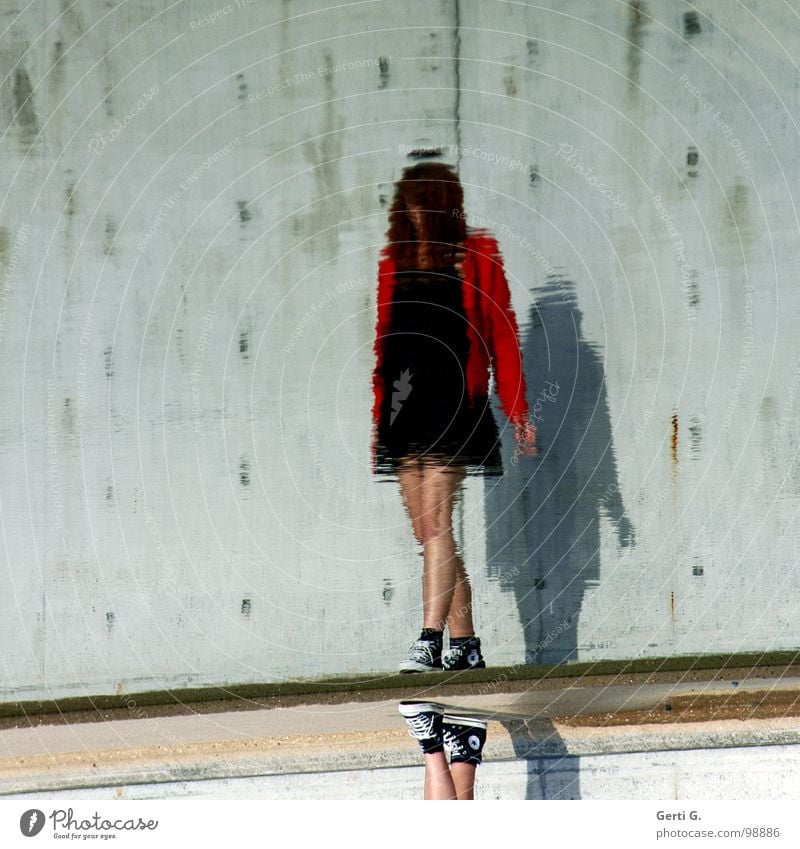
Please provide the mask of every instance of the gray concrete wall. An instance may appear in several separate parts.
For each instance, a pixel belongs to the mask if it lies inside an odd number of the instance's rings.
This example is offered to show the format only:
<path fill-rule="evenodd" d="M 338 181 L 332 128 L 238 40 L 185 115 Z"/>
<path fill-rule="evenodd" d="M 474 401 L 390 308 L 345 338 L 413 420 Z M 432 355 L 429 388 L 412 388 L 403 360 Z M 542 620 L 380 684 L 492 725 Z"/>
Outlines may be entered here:
<path fill-rule="evenodd" d="M 513 465 L 506 443 L 506 477 L 494 487 L 470 481 L 458 521 L 476 591 L 478 623 L 491 663 L 790 648 L 797 645 L 797 394 L 800 372 L 793 331 L 799 296 L 795 279 L 798 20 L 790 8 L 767 2 L 558 3 L 444 2 L 349 4 L 236 0 L 187 4 L 35 4 L 22 13 L 3 0 L 0 250 L 0 598 L 0 698 L 12 699 L 393 670 L 419 624 L 419 562 L 396 488 L 370 477 L 368 452 L 376 257 L 386 225 L 386 202 L 411 144 L 442 144 L 463 175 L 469 215 L 499 236 L 522 333 L 532 406 L 552 380 L 560 391 L 539 403 L 541 458 Z"/>

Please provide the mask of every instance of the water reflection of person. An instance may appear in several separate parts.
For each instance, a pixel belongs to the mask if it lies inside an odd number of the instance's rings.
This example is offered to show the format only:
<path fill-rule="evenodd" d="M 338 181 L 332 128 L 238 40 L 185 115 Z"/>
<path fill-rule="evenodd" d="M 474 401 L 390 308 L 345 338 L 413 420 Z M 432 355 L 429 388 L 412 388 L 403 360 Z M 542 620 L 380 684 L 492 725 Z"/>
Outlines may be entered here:
<path fill-rule="evenodd" d="M 501 408 L 514 427 L 518 451 L 529 455 L 536 452 L 534 425 L 529 421 L 517 326 L 497 241 L 486 232 L 466 228 L 462 187 L 454 170 L 445 164 L 426 162 L 406 168 L 397 184 L 390 211 L 387 241 L 379 263 L 375 352 L 372 456 L 374 473 L 396 476 L 416 540 L 423 548 L 422 604 L 423 628 L 400 669 L 405 672 L 483 668 L 485 664 L 472 620 L 472 596 L 468 576 L 453 536 L 452 512 L 466 474 L 503 475 L 498 428 L 488 398 L 489 372 L 493 369 Z M 445 625 L 449 632 L 449 651 L 442 652 Z"/>
<path fill-rule="evenodd" d="M 404 701 L 397 706 L 407 723 L 409 734 L 419 742 L 425 766 L 424 800 L 473 800 L 476 768 L 482 763 L 482 756 L 487 734 L 487 722 L 479 718 L 463 715 L 434 702 Z M 448 765 L 447 754 L 451 758 Z"/>

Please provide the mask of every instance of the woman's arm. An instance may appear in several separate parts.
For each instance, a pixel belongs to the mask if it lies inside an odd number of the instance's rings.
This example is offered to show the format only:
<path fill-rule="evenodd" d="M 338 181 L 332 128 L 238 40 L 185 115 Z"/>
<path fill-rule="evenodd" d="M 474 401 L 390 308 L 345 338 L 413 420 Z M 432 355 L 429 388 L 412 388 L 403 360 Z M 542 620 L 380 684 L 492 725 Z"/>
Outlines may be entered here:
<path fill-rule="evenodd" d="M 511 295 L 504 271 L 502 258 L 496 240 L 488 239 L 489 255 L 488 260 L 491 285 L 489 289 L 490 347 L 497 391 L 503 411 L 514 426 L 514 434 L 517 445 L 512 462 L 517 463 L 518 452 L 531 457 L 538 453 L 536 442 L 536 429 L 528 414 L 527 390 L 522 363 L 518 326 L 511 302 Z"/>
<path fill-rule="evenodd" d="M 490 335 L 490 349 L 492 357 L 496 387 L 503 411 L 510 421 L 515 424 L 526 419 L 528 411 L 525 376 L 523 372 L 518 327 L 504 270 L 502 258 L 496 241 L 492 239 L 487 241 L 491 284 L 488 288 L 488 303 Z"/>

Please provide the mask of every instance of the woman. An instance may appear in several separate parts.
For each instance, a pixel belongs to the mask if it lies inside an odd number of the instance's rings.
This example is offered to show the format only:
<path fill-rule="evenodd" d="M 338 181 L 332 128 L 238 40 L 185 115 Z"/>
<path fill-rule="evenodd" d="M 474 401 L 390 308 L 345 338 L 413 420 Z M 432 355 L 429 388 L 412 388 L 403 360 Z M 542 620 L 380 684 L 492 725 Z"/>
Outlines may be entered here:
<path fill-rule="evenodd" d="M 441 163 L 423 163 L 406 168 L 397 184 L 390 212 L 387 242 L 379 264 L 375 353 L 372 457 L 374 473 L 396 475 L 416 540 L 423 547 L 423 628 L 399 670 L 406 672 L 484 668 L 485 664 L 474 628 L 469 580 L 453 537 L 452 510 L 466 474 L 503 475 L 499 432 L 488 399 L 489 370 L 492 366 L 502 410 L 514 427 L 520 453 L 535 454 L 535 427 L 529 421 L 517 326 L 496 241 L 484 231 L 466 231 L 462 188 L 454 170 Z M 449 632 L 449 652 L 442 652 L 445 625 Z"/>

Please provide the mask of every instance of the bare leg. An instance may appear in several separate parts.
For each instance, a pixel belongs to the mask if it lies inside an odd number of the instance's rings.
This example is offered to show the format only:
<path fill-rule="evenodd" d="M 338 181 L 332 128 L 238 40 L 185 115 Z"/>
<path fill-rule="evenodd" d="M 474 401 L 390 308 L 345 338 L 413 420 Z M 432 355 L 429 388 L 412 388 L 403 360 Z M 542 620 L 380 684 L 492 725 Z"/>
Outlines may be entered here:
<path fill-rule="evenodd" d="M 455 789 L 457 800 L 474 800 L 474 789 L 476 766 L 472 764 L 462 763 L 456 763 L 450 765 L 450 773 Z"/>
<path fill-rule="evenodd" d="M 463 470 L 446 467 L 432 467 L 414 458 L 409 458 L 398 468 L 398 477 L 403 500 L 410 517 L 414 537 L 419 544 L 425 547 L 425 536 L 433 533 L 437 525 L 445 524 L 452 538 L 452 509 L 464 476 Z M 452 573 L 454 588 L 446 620 L 451 638 L 466 637 L 474 634 L 474 626 L 472 618 L 472 596 L 468 576 L 462 559 L 457 551 L 453 539 L 451 559 L 455 566 L 454 571 L 448 566 L 443 577 L 448 579 Z M 430 581 L 423 580 L 423 605 L 437 593 L 441 593 L 441 587 L 430 587 Z M 444 629 L 428 623 L 441 611 L 434 611 L 431 617 L 427 617 L 423 627 L 436 627 L 438 631 Z M 449 480 L 449 487 L 441 487 L 442 480 Z M 431 548 L 442 548 L 441 544 L 434 542 Z M 435 552 L 431 551 L 429 560 L 435 557 Z"/>
<path fill-rule="evenodd" d="M 455 638 L 472 636 L 474 632 L 474 626 L 472 616 L 472 594 L 468 576 L 461 557 L 458 557 L 456 563 L 456 584 L 447 621 L 450 637 Z"/>
<path fill-rule="evenodd" d="M 397 472 L 403 501 L 411 519 L 412 531 L 417 542 L 421 545 L 423 544 L 422 533 L 422 516 L 423 512 L 422 489 L 424 480 L 422 464 L 417 460 L 411 458 L 402 463 Z"/>
<path fill-rule="evenodd" d="M 425 769 L 424 800 L 455 800 L 457 796 L 456 790 L 445 753 L 439 752 L 424 755 Z"/>
<path fill-rule="evenodd" d="M 423 589 L 423 627 L 444 631 L 457 583 L 457 566 L 460 565 L 463 573 L 463 564 L 456 550 L 452 524 L 452 510 L 465 474 L 462 468 L 425 464 L 422 488 L 422 535 L 424 550 Z"/>

